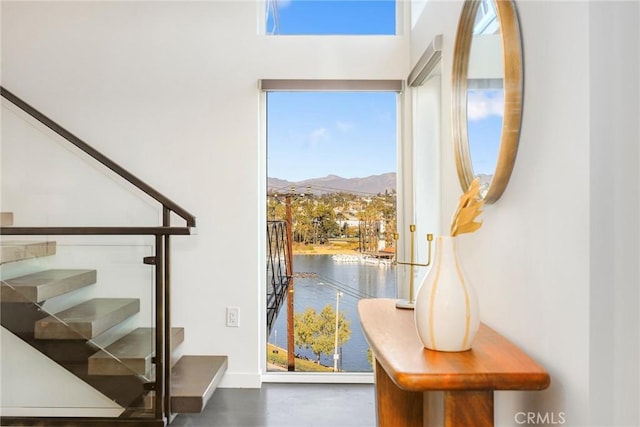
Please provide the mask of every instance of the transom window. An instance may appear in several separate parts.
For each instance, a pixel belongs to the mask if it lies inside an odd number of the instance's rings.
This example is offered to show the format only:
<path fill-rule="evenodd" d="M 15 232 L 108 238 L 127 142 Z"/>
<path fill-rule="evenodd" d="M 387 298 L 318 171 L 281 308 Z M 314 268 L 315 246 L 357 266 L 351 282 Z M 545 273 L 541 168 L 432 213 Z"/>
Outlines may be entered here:
<path fill-rule="evenodd" d="M 266 33 L 270 35 L 396 35 L 396 0 L 266 0 Z"/>

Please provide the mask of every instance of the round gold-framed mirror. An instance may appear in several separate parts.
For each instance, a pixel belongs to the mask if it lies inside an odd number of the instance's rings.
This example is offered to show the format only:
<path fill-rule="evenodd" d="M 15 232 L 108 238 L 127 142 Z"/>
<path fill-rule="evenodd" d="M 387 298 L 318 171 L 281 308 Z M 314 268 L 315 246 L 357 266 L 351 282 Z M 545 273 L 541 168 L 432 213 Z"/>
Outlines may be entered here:
<path fill-rule="evenodd" d="M 457 171 L 461 186 L 465 192 L 474 178 L 480 177 L 481 195 L 486 203 L 492 203 L 499 199 L 507 185 L 515 162 L 521 126 L 523 90 L 523 63 L 519 24 L 514 4 L 512 0 L 466 0 L 463 6 L 458 27 L 454 51 L 452 81 L 452 115 L 453 137 Z"/>

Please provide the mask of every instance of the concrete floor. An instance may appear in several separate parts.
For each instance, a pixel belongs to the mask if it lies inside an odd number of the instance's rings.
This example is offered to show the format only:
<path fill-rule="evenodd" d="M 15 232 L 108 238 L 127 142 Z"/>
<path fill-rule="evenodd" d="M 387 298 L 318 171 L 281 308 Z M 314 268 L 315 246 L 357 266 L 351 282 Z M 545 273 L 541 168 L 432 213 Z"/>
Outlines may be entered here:
<path fill-rule="evenodd" d="M 375 427 L 375 401 L 374 386 L 367 384 L 294 384 L 264 383 L 261 389 L 217 389 L 202 414 L 179 414 L 171 424 L 171 427 L 189 426 L 196 427 L 251 427 L 255 426 L 272 427 Z"/>

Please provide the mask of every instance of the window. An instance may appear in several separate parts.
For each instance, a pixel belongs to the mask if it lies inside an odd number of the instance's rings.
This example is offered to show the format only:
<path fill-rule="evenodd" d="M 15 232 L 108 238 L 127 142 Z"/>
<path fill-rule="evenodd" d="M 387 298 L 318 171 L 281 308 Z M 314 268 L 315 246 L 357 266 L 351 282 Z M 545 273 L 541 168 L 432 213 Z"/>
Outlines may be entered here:
<path fill-rule="evenodd" d="M 262 85 L 266 92 L 268 193 L 267 200 L 267 222 L 281 221 L 290 210 L 293 221 L 293 269 L 294 309 L 290 314 L 285 300 L 276 305 L 278 314 L 268 327 L 267 372 L 288 370 L 288 345 L 295 340 L 295 371 L 372 373 L 370 354 L 357 317 L 357 303 L 360 298 L 396 297 L 395 268 L 392 262 L 395 252 L 396 200 L 397 104 L 400 81 L 263 81 Z M 289 331 L 289 317 L 294 322 L 294 331 Z M 267 296 L 267 304 L 277 298 Z"/>
<path fill-rule="evenodd" d="M 266 33 L 273 35 L 396 35 L 396 0 L 390 0 L 277 0 L 266 0 Z"/>

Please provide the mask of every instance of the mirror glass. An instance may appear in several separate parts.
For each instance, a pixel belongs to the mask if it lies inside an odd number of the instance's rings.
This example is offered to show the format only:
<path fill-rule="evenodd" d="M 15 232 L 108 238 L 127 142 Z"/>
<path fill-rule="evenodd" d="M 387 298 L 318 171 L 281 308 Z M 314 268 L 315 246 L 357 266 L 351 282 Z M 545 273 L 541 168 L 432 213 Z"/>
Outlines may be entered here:
<path fill-rule="evenodd" d="M 454 54 L 453 91 L 453 120 L 457 167 L 462 189 L 466 190 L 473 179 L 479 176 L 481 185 L 481 194 L 486 203 L 492 203 L 500 197 L 509 179 L 515 158 L 520 127 L 522 80 L 520 40 L 516 14 L 511 0 L 467 0 L 463 7 Z"/>
<path fill-rule="evenodd" d="M 502 52 L 500 28 L 494 2 L 489 0 L 480 2 L 477 8 L 470 47 L 467 83 L 467 127 L 469 151 L 473 176 L 480 178 L 481 194 L 484 198 L 488 190 L 497 164 L 504 111 L 504 94 Z"/>

